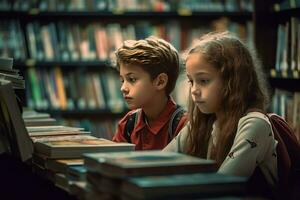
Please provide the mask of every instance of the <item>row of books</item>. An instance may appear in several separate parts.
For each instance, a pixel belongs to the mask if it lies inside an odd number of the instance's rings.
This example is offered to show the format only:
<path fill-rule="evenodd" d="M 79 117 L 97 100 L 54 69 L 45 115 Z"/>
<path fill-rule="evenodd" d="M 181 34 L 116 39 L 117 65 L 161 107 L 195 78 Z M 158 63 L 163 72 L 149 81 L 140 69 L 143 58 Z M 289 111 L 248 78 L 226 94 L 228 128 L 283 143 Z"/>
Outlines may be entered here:
<path fill-rule="evenodd" d="M 60 110 L 97 109 L 109 110 L 112 112 L 122 112 L 127 108 L 120 90 L 120 82 L 117 74 L 113 69 L 102 70 L 97 72 L 89 71 L 85 68 L 77 68 L 74 70 L 62 71 L 61 68 L 57 66 L 49 69 L 31 67 L 27 69 L 26 96 L 29 107 L 39 109 L 56 109 Z"/>
<path fill-rule="evenodd" d="M 274 10 L 276 11 L 289 10 L 287 9 L 299 8 L 300 6 L 300 0 L 283 0 L 279 1 L 280 2 L 274 4 L 273 7 Z"/>
<path fill-rule="evenodd" d="M 0 42 L 1 40 L 0 47 L 0 57 L 11 57 L 15 59 L 16 60 L 25 60 L 27 57 L 25 40 L 23 32 L 21 30 L 20 22 L 16 20 L 1 20 L 0 23 Z"/>
<path fill-rule="evenodd" d="M 152 1 L 144 0 L 77 0 L 27 0 L 29 1 L 16 0 L 12 2 L 8 0 L 1 0 L 0 3 L 2 9 L 8 10 L 12 9 L 17 10 L 27 11 L 33 9 L 37 9 L 40 11 L 119 11 L 151 11 L 162 12 L 186 9 L 193 11 L 252 11 L 253 9 L 252 0 L 207 0 L 203 1 L 191 0 L 150 0 Z"/>
<path fill-rule="evenodd" d="M 253 24 L 250 20 L 243 23 L 239 23 L 232 21 L 224 17 L 208 22 L 203 21 L 203 25 L 198 24 L 189 25 L 173 20 L 168 20 L 157 23 L 152 23 L 148 21 L 141 21 L 139 20 L 133 23 L 113 23 L 115 22 L 105 23 L 91 22 L 87 24 L 74 23 L 65 21 L 45 23 L 34 21 L 26 24 L 26 33 L 22 33 L 19 29 L 19 22 L 14 20 L 8 22 L 11 26 L 17 28 L 9 29 L 3 25 L 0 29 L 0 35 L 8 35 L 5 33 L 10 33 L 11 37 L 7 39 L 3 38 L 3 46 L 0 45 L 0 56 L 3 55 L 14 57 L 16 59 L 23 59 L 26 54 L 24 45 L 20 45 L 26 36 L 27 41 L 28 53 L 27 59 L 33 59 L 39 61 L 71 61 L 110 60 L 114 55 L 114 51 L 121 46 L 124 40 L 131 39 L 141 39 L 153 35 L 163 38 L 172 43 L 178 51 L 183 51 L 190 45 L 193 40 L 201 35 L 210 31 L 221 31 L 228 30 L 236 34 L 253 46 Z M 19 37 L 12 37 L 14 35 Z"/>
<path fill-rule="evenodd" d="M 278 26 L 277 37 L 277 41 L 276 58 L 275 69 L 278 71 L 300 71 L 300 18 L 292 17 L 291 17 L 289 21 L 288 21 L 284 24 L 279 24 Z"/>
<path fill-rule="evenodd" d="M 276 113 L 285 118 L 291 127 L 295 130 L 296 136 L 300 142 L 300 92 L 293 92 L 277 89 L 276 88 L 272 99 L 271 110 Z"/>

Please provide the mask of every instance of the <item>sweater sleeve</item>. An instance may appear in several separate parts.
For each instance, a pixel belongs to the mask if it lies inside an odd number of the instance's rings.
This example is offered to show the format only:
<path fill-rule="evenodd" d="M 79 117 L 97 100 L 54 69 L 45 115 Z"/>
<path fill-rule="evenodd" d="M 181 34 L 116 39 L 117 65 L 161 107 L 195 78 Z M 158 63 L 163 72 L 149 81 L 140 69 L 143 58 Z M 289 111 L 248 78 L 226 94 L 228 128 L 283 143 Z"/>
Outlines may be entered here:
<path fill-rule="evenodd" d="M 274 145 L 274 138 L 272 132 L 271 126 L 265 115 L 260 117 L 248 115 L 240 119 L 238 126 L 237 132 L 231 149 L 229 153 L 220 167 L 219 172 L 221 173 L 242 176 L 246 177 L 250 177 L 258 165 L 263 165 L 266 159 L 264 158 L 272 156 L 273 149 Z"/>

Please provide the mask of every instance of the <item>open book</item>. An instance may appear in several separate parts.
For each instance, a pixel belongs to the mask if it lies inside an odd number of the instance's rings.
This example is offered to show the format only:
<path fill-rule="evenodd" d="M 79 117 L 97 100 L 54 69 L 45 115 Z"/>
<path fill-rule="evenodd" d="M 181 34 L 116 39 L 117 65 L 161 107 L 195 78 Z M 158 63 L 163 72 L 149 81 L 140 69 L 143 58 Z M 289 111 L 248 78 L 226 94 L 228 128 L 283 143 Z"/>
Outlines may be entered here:
<path fill-rule="evenodd" d="M 1 82 L 0 85 L 0 153 L 6 152 L 14 156 L 19 158 L 24 162 L 32 157 L 33 149 L 33 145 L 32 141 L 29 136 L 24 124 L 21 113 L 19 108 L 13 88 L 11 83 Z"/>

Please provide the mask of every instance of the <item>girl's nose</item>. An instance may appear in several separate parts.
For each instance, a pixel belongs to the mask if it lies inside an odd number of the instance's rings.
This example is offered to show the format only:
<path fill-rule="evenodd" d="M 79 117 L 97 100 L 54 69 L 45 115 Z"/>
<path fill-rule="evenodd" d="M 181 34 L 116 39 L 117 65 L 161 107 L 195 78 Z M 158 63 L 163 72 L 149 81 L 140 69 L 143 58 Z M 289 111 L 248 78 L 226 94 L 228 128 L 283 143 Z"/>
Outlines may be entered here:
<path fill-rule="evenodd" d="M 199 95 L 201 93 L 200 90 L 196 85 L 197 84 L 195 84 L 191 86 L 191 94 L 194 95 Z"/>

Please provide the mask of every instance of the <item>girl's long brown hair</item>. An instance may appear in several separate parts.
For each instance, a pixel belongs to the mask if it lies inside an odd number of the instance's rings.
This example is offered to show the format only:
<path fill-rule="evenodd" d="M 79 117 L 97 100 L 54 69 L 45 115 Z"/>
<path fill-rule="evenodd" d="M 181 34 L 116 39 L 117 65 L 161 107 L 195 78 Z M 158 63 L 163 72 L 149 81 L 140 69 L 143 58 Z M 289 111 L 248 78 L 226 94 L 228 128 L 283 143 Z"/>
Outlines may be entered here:
<path fill-rule="evenodd" d="M 237 129 L 239 119 L 244 116 L 248 109 L 255 108 L 265 110 L 268 100 L 268 96 L 264 78 L 263 78 L 259 62 L 252 52 L 247 48 L 245 44 L 236 37 L 226 32 L 221 33 L 210 33 L 201 37 L 192 47 L 188 52 L 187 56 L 193 53 L 199 53 L 203 54 L 207 62 L 216 68 L 220 72 L 224 85 L 222 89 L 222 97 L 221 116 L 218 115 L 218 125 L 220 132 L 218 136 L 217 143 L 212 150 L 212 159 L 215 159 L 220 165 L 228 154 L 233 142 Z M 211 135 L 212 126 L 216 118 L 215 114 L 204 114 L 194 104 L 190 96 L 189 109 L 189 115 L 190 123 L 189 136 L 187 142 L 187 153 L 193 155 L 206 158 L 207 154 L 209 139 Z"/>

